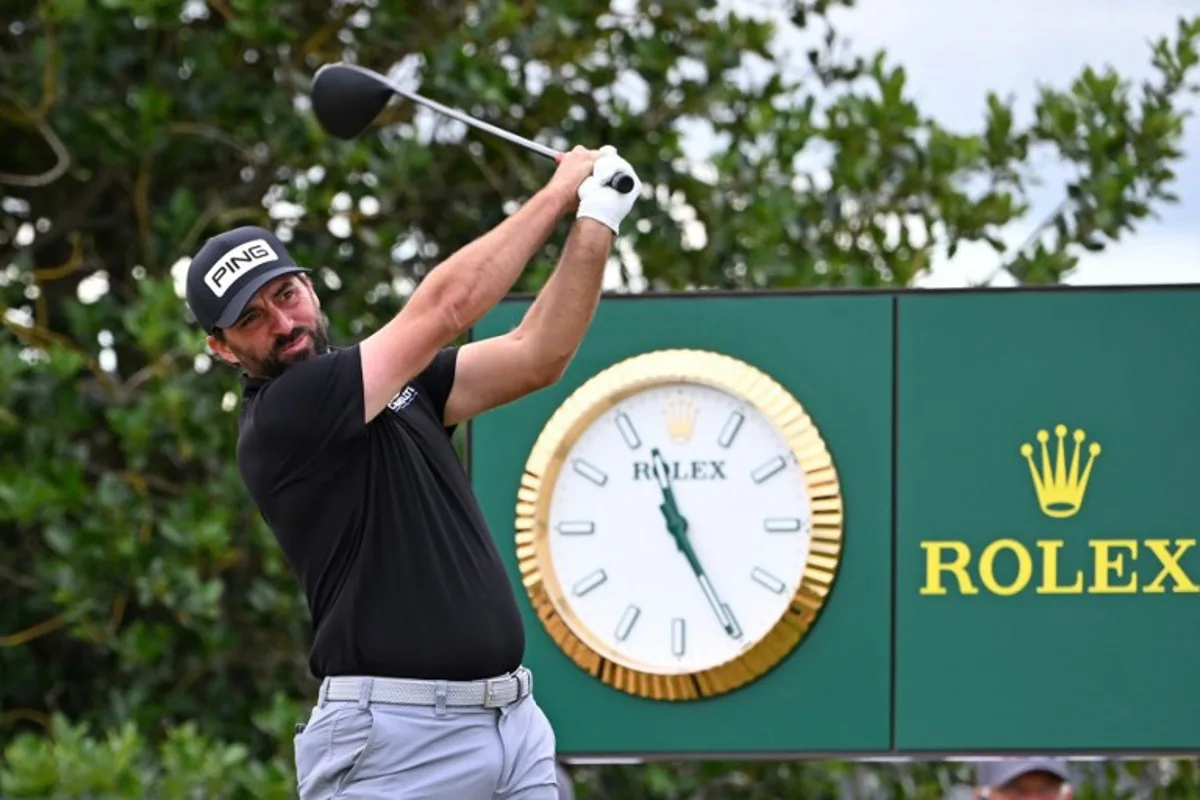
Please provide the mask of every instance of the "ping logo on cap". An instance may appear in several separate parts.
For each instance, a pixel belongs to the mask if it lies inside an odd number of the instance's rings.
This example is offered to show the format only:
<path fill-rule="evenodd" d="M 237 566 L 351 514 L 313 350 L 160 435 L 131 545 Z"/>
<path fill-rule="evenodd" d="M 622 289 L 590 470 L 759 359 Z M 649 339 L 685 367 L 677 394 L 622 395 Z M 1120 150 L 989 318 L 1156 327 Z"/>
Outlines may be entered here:
<path fill-rule="evenodd" d="M 278 256 L 266 240 L 260 238 L 245 243 L 231 250 L 211 267 L 204 276 L 204 282 L 216 297 L 222 297 L 243 273 L 267 262 L 277 260 Z"/>

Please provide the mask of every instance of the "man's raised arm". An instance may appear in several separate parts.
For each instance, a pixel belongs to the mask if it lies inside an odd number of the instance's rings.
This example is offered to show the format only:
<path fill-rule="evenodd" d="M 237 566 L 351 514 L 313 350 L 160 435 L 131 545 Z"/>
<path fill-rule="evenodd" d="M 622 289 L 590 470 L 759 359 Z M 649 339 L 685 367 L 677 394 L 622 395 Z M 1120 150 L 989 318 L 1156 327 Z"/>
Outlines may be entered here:
<path fill-rule="evenodd" d="M 558 221 L 576 205 L 578 187 L 590 174 L 598 153 L 577 147 L 565 155 L 548 184 L 507 219 L 436 266 L 421 283 L 397 316 L 360 344 L 366 421 L 373 419 L 400 389 L 428 365 L 438 351 L 469 329 L 506 295 L 526 265 L 553 231 Z"/>
<path fill-rule="evenodd" d="M 559 380 L 573 359 L 593 319 L 600 296 L 606 263 L 622 221 L 640 194 L 641 183 L 631 165 L 613 151 L 607 154 L 603 149 L 592 174 L 579 189 L 580 204 L 559 263 L 517 327 L 503 334 L 469 342 L 459 350 L 453 384 L 443 411 L 443 424 L 456 425 L 490 409 L 512 402 Z M 618 170 L 634 178 L 634 189 L 625 195 L 606 185 L 607 178 Z"/>

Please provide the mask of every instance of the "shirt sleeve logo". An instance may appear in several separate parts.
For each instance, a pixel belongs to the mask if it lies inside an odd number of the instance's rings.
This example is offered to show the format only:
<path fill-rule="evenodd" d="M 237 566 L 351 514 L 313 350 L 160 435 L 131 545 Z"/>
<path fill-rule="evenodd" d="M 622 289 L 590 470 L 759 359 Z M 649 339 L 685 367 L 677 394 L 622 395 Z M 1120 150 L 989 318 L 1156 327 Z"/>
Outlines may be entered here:
<path fill-rule="evenodd" d="M 407 407 L 414 401 L 417 395 L 417 391 L 412 387 L 408 386 L 394 396 L 389 402 L 387 407 L 394 412 L 398 412 Z"/>

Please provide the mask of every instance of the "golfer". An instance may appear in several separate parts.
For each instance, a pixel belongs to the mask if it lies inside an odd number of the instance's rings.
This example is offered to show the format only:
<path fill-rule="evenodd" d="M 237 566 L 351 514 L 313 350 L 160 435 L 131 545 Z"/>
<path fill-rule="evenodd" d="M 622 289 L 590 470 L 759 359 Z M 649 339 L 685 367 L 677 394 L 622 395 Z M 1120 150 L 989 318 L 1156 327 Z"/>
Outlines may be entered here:
<path fill-rule="evenodd" d="M 301 800 L 340 797 L 416 800 L 557 799 L 555 734 L 532 694 L 532 676 L 523 663 L 525 640 L 515 594 L 450 438 L 455 425 L 555 382 L 567 367 L 593 317 L 614 238 L 642 187 L 633 170 L 611 147 L 596 151 L 576 148 L 564 156 L 550 180 L 516 212 L 431 270 L 398 314 L 367 338 L 350 346 L 332 347 L 315 285 L 274 235 L 254 226 L 228 231 L 207 241 L 188 266 L 187 301 L 214 354 L 243 373 L 237 463 L 248 492 L 275 535 L 305 593 L 314 629 L 309 668 L 322 683 L 306 724 L 297 726 L 294 751 Z M 452 343 L 502 299 L 563 218 L 575 214 L 557 268 L 517 328 L 503 335 L 455 347 Z M 604 184 L 618 169 L 634 177 L 634 191 L 624 195 Z"/>

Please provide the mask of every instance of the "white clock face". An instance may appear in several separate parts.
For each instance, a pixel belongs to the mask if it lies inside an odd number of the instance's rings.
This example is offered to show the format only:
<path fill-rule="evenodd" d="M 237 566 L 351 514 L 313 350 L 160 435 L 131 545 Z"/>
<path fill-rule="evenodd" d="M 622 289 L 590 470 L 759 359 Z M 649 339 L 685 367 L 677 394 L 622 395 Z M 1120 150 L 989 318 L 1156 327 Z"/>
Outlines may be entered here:
<path fill-rule="evenodd" d="M 733 395 L 699 384 L 677 383 L 648 389 L 622 401 L 595 419 L 567 453 L 553 488 L 548 517 L 549 556 L 562 594 L 558 599 L 614 661 L 639 670 L 663 674 L 694 672 L 719 666 L 758 644 L 786 611 L 800 583 L 809 552 L 811 509 L 806 481 L 783 435 L 763 413 Z"/>

